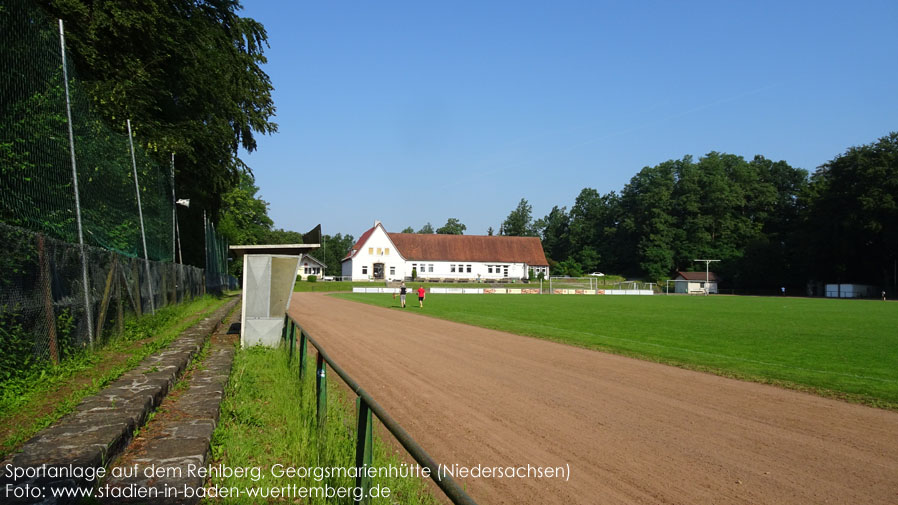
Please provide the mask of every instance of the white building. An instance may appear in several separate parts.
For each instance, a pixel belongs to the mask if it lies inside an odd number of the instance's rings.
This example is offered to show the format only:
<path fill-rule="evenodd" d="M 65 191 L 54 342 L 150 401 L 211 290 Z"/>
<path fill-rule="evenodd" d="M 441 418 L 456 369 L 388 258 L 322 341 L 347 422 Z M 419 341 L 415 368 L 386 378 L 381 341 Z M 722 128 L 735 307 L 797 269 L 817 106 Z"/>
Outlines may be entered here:
<path fill-rule="evenodd" d="M 307 254 L 302 256 L 297 272 L 297 276 L 302 280 L 307 280 L 309 275 L 315 275 L 317 279 L 321 280 L 325 272 L 325 264 L 313 256 Z"/>
<path fill-rule="evenodd" d="M 678 271 L 675 279 L 675 293 L 702 294 L 718 294 L 718 276 L 713 272 L 686 272 Z"/>
<path fill-rule="evenodd" d="M 502 280 L 528 278 L 531 268 L 535 274 L 549 275 L 548 263 L 538 237 L 529 237 L 423 234 L 388 233 L 379 220 L 374 222 L 374 226 L 364 233 L 342 261 L 342 276 L 351 277 L 353 281 L 368 280 L 400 280 L 411 277 L 414 269 L 418 280 L 456 280 L 492 282 Z"/>

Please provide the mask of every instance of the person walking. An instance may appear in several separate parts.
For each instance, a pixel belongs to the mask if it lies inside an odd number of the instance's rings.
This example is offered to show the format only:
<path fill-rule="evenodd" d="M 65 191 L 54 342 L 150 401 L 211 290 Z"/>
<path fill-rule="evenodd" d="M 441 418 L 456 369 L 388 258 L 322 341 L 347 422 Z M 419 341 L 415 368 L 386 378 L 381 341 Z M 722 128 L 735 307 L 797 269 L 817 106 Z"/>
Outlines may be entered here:
<path fill-rule="evenodd" d="M 406 298 L 407 288 L 404 282 L 401 282 L 400 287 L 400 297 L 401 307 L 404 308 L 406 307 Z"/>
<path fill-rule="evenodd" d="M 886 291 L 884 290 L 882 290 L 881 295 L 883 301 L 886 301 Z"/>
<path fill-rule="evenodd" d="M 419 286 L 417 292 L 419 300 L 419 307 L 423 309 L 423 302 L 425 298 L 425 289 L 423 286 Z"/>

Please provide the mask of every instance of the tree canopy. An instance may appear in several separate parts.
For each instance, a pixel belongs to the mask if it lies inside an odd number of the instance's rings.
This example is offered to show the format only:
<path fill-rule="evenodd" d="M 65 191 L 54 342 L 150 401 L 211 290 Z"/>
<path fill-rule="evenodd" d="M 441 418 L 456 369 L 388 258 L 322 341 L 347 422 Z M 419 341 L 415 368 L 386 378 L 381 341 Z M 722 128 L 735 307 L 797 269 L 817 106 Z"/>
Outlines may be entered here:
<path fill-rule="evenodd" d="M 462 235 L 466 229 L 466 225 L 465 225 L 455 218 L 449 218 L 446 224 L 436 230 L 436 234 L 443 234 Z"/>
<path fill-rule="evenodd" d="M 532 207 L 526 199 L 522 198 L 515 209 L 510 213 L 500 227 L 499 234 L 509 236 L 537 236 L 537 231 L 534 225 L 532 217 Z"/>
<path fill-rule="evenodd" d="M 194 208 L 203 209 L 217 222 L 224 194 L 241 184 L 239 175 L 250 170 L 237 154 L 240 147 L 250 152 L 257 148 L 256 134 L 274 133 L 278 126 L 271 121 L 275 112 L 270 79 L 262 69 L 267 39 L 265 28 L 253 19 L 239 16 L 240 2 L 236 0 L 174 0 L 167 2 L 148 0 L 121 2 L 114 0 L 37 0 L 45 10 L 64 21 L 67 45 L 83 87 L 92 99 L 94 109 L 114 128 L 124 130 L 125 120 L 130 118 L 137 141 L 156 157 L 161 166 L 168 167 L 170 156 L 174 151 L 178 198 L 190 198 Z M 183 223 L 187 243 L 201 232 L 192 219 Z"/>
<path fill-rule="evenodd" d="M 898 133 L 893 133 L 869 145 L 852 147 L 821 167 L 809 178 L 808 171 L 757 155 L 750 161 L 736 155 L 712 152 L 696 160 L 689 156 L 641 169 L 620 191 L 603 195 L 591 188 L 583 188 L 570 210 L 555 205 L 547 215 L 533 222 L 555 273 L 572 275 L 595 270 L 617 272 L 653 280 L 668 278 L 678 270 L 700 270 L 695 258 L 721 259 L 716 270 L 731 287 L 748 290 L 787 285 L 803 289 L 808 281 L 831 282 L 859 282 L 891 287 L 898 285 Z M 502 225 L 502 234 L 525 234 L 531 209 L 524 199 Z"/>

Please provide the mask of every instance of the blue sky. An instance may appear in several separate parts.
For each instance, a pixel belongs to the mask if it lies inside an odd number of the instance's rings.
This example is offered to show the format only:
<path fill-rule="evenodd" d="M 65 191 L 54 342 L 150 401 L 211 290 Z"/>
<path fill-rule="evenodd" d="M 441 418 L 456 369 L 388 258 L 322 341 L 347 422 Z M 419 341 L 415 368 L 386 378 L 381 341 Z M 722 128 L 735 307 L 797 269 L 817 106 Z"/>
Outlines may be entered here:
<path fill-rule="evenodd" d="M 485 234 L 488 227 L 497 228 L 522 197 L 531 202 L 534 218 L 545 216 L 553 205 L 570 207 L 580 190 L 587 186 L 602 192 L 619 191 L 639 169 L 671 159 L 717 151 L 752 157 L 757 154 L 812 171 L 850 146 L 869 143 L 898 128 L 898 7 L 895 0 L 843 2 L 815 1 L 614 2 L 524 1 L 437 2 L 244 0 L 242 15 L 262 21 L 269 35 L 266 71 L 273 81 L 279 133 L 259 139 L 259 150 L 243 157 L 251 166 L 276 227 L 304 232 L 320 222 L 325 232 L 359 235 L 379 218 L 390 232 L 431 223 L 437 228 L 453 216 L 468 226 L 466 234 Z"/>

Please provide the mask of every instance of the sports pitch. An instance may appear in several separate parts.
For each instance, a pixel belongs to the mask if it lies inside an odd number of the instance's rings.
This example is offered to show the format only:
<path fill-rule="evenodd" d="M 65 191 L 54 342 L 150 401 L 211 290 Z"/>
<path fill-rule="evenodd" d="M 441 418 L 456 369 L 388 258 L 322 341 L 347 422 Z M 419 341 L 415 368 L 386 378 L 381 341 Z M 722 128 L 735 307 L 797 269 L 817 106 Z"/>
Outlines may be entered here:
<path fill-rule="evenodd" d="M 591 348 L 752 381 L 767 382 L 890 409 L 898 410 L 898 304 L 883 301 L 747 297 L 516 295 L 428 295 L 423 310 L 417 307 L 417 298 L 409 295 L 408 311 L 459 322 Z M 361 294 L 337 294 L 342 298 L 402 310 L 391 295 Z"/>

